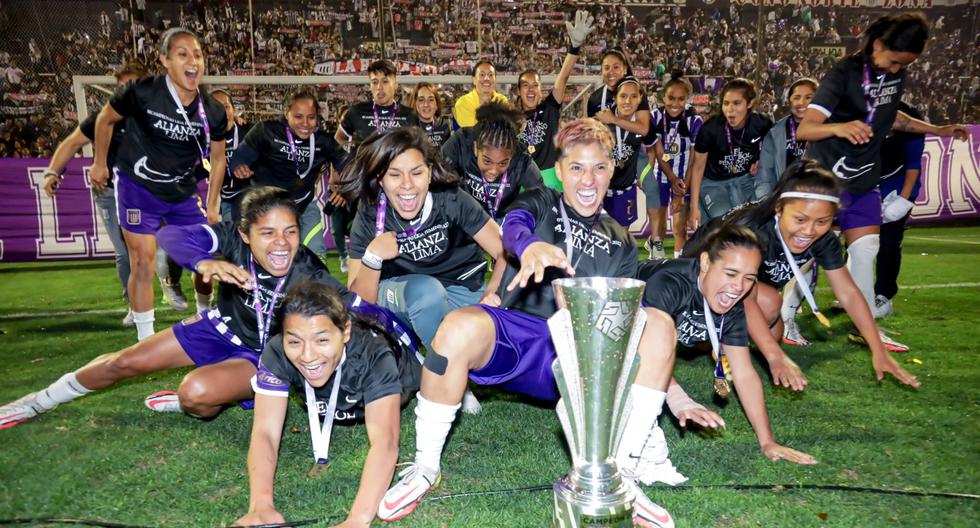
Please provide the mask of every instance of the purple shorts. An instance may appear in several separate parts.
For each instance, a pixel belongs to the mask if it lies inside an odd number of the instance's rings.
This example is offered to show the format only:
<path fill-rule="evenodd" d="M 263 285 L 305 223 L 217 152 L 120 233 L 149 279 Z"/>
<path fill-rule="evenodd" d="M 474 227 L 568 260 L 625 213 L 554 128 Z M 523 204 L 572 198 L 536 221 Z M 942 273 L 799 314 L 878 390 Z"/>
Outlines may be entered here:
<path fill-rule="evenodd" d="M 494 349 L 490 359 L 484 367 L 470 372 L 469 378 L 476 384 L 491 386 L 507 392 L 519 394 L 554 403 L 560 396 L 551 366 L 557 357 L 546 320 L 514 310 L 478 305 L 489 314 L 494 323 L 496 338 Z"/>
<path fill-rule="evenodd" d="M 603 202 L 603 207 L 608 214 L 624 227 L 629 227 L 637 218 L 637 187 L 635 183 L 634 185 L 626 189 L 617 190 L 609 189 Z"/>
<path fill-rule="evenodd" d="M 161 200 L 121 171 L 115 170 L 116 205 L 120 228 L 138 234 L 156 234 L 163 224 L 180 226 L 185 225 L 206 224 L 207 220 L 200 196 L 196 193 L 180 203 L 171 203 Z"/>
<path fill-rule="evenodd" d="M 875 188 L 858 196 L 845 191 L 841 191 L 841 207 L 838 212 L 837 219 L 842 231 L 871 226 L 880 226 L 882 221 L 881 196 L 879 189 Z"/>
<path fill-rule="evenodd" d="M 245 359 L 254 365 L 258 364 L 259 352 L 244 345 L 221 321 L 220 313 L 216 310 L 206 311 L 183 320 L 172 327 L 175 337 L 189 357 L 198 367 L 215 364 L 232 359 Z M 218 326 L 225 328 L 223 332 Z"/>

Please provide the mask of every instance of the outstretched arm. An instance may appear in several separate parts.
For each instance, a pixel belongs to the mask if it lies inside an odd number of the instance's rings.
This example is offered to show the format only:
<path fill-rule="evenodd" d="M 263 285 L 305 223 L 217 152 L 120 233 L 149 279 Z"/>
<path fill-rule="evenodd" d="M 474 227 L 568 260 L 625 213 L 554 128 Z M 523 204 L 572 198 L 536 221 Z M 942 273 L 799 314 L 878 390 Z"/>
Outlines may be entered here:
<path fill-rule="evenodd" d="M 276 510 L 274 503 L 274 481 L 278 458 L 279 446 L 288 403 L 288 397 L 256 394 L 251 436 L 247 461 L 249 481 L 249 509 L 247 514 L 237 520 L 234 524 L 242 526 L 260 525 L 285 522 L 284 516 Z"/>

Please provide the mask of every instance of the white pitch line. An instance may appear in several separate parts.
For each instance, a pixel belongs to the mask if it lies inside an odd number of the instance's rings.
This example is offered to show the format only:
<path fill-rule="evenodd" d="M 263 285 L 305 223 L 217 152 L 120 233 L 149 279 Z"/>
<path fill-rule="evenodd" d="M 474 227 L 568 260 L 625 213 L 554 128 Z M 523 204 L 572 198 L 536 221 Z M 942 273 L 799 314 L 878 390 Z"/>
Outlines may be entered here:
<path fill-rule="evenodd" d="M 112 308 L 110 309 L 72 310 L 73 311 L 48 312 L 23 312 L 0 315 L 0 320 L 5 320 L 31 318 L 45 318 L 66 316 L 79 315 L 95 315 L 100 314 L 123 313 L 127 312 L 128 308 Z"/>
<path fill-rule="evenodd" d="M 980 245 L 980 241 L 972 241 L 952 239 L 931 237 L 911 236 L 907 236 L 904 238 L 908 239 L 937 242 L 954 243 L 961 244 L 976 245 Z"/>
<path fill-rule="evenodd" d="M 935 284 L 913 285 L 899 285 L 899 289 L 925 289 L 948 288 L 965 288 L 980 287 L 980 282 L 963 282 L 959 283 Z"/>

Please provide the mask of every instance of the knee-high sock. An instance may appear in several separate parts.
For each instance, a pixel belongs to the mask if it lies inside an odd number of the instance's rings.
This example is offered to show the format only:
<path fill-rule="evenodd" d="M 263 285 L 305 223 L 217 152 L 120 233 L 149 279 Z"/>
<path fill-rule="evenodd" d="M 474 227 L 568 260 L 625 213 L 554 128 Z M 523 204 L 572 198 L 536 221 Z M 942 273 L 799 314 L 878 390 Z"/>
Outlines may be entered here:
<path fill-rule="evenodd" d="M 868 304 L 869 309 L 874 306 L 874 279 L 875 261 L 879 248 L 879 234 L 872 234 L 863 236 L 848 246 L 847 251 L 849 257 L 847 267 L 852 277 Z"/>
<path fill-rule="evenodd" d="M 416 418 L 416 463 L 426 468 L 439 471 L 441 462 L 441 455 L 446 439 L 457 414 L 460 404 L 452 405 L 441 404 L 425 399 L 420 392 L 417 396 L 418 403 L 415 410 Z"/>
<path fill-rule="evenodd" d="M 154 328 L 155 312 L 153 308 L 145 312 L 133 312 L 133 318 L 138 334 L 138 341 L 141 341 L 154 334 Z"/>
<path fill-rule="evenodd" d="M 74 372 L 65 374 L 65 375 L 45 389 L 37 393 L 36 403 L 45 410 L 49 410 L 57 406 L 58 404 L 68 402 L 84 395 L 92 391 L 86 388 L 78 382 Z"/>

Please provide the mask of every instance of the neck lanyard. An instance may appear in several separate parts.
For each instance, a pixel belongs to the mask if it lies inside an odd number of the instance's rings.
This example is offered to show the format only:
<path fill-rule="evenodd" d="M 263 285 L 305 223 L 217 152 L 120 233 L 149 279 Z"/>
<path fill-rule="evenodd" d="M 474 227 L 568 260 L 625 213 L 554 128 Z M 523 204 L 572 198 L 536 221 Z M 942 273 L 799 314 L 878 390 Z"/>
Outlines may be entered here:
<path fill-rule="evenodd" d="M 751 115 L 751 111 L 746 117 L 746 119 L 740 135 L 737 144 L 733 144 L 732 137 L 732 128 L 726 121 L 725 126 L 725 130 L 727 142 L 730 154 L 734 155 L 736 148 L 740 148 L 744 138 L 744 136 L 749 127 Z M 733 160 L 730 170 L 731 174 L 736 174 L 739 168 Z"/>
<path fill-rule="evenodd" d="M 571 224 L 564 205 L 564 197 L 559 197 L 559 208 L 564 231 L 565 231 L 565 237 L 566 257 L 570 260 L 573 253 L 573 242 L 574 238 L 571 227 Z M 590 241 L 596 225 L 602 213 L 601 207 L 595 214 L 586 237 L 585 244 Z M 585 253 L 584 248 L 572 265 L 573 270 L 577 270 L 577 267 Z"/>
<path fill-rule="evenodd" d="M 869 127 L 872 123 L 876 108 L 875 104 L 876 98 L 872 96 L 871 71 L 871 67 L 865 63 L 863 70 L 862 88 L 867 110 L 867 116 L 864 121 Z M 879 82 L 875 91 L 879 95 L 886 75 L 881 73 Z"/>
<path fill-rule="evenodd" d="M 666 148 L 673 144 L 679 137 L 679 130 L 680 120 L 678 120 L 676 126 L 670 127 L 669 126 L 670 117 L 665 107 L 663 112 L 664 118 L 663 124 L 664 134 L 664 147 Z M 673 134 L 669 136 L 669 132 L 673 132 Z M 683 120 L 683 113 L 681 117 Z"/>
<path fill-rule="evenodd" d="M 195 145 L 198 147 L 200 155 L 200 163 L 207 172 L 210 172 L 211 166 L 209 158 L 210 152 L 210 128 L 204 108 L 201 96 L 199 92 L 195 98 L 197 105 L 197 113 L 202 122 L 205 138 L 205 145 L 203 148 L 197 139 L 197 135 L 195 130 L 193 137 Z M 177 106 L 177 111 L 183 118 L 189 129 L 193 131 L 193 127 L 184 107 L 180 100 L 175 87 L 168 74 L 165 79 L 168 90 L 173 100 Z"/>
<path fill-rule="evenodd" d="M 626 159 L 626 147 L 625 142 L 629 135 L 629 132 L 621 128 L 617 125 L 615 125 L 616 139 L 616 148 L 617 167 L 621 168 L 625 165 Z M 636 112 L 634 112 L 630 119 L 631 123 L 636 121 Z"/>
<path fill-rule="evenodd" d="M 790 138 L 794 145 L 796 149 L 805 149 L 807 145 L 807 142 L 797 142 L 796 139 L 797 124 L 796 120 L 794 116 L 790 115 L 788 119 L 788 123 L 790 130 Z"/>
<path fill-rule="evenodd" d="M 253 300 L 253 305 L 256 315 L 258 334 L 260 347 L 259 350 L 263 350 L 268 339 L 275 310 L 276 300 L 286 279 L 286 276 L 280 277 L 277 281 L 275 288 L 270 299 L 268 307 L 263 306 L 261 299 L 258 275 L 256 273 L 254 262 L 254 258 L 250 257 L 250 272 L 256 282 L 252 292 Z"/>
<path fill-rule="evenodd" d="M 606 108 L 607 92 L 607 86 L 604 84 L 602 89 L 602 93 L 600 106 L 599 111 L 600 111 Z"/>
<path fill-rule="evenodd" d="M 238 129 L 238 125 L 234 123 L 233 128 L 233 143 L 230 150 L 226 148 L 226 161 L 230 161 L 230 159 L 235 150 L 237 150 L 238 145 L 239 141 Z M 233 182 L 233 176 L 230 169 L 232 163 L 228 162 L 230 163 L 226 163 L 226 175 L 227 179 L 224 184 L 226 186 L 231 184 L 228 182 Z"/>
<path fill-rule="evenodd" d="M 481 180 L 487 207 L 488 207 L 491 218 L 495 219 L 501 203 L 508 181 L 509 171 L 505 171 L 500 181 L 495 200 L 491 200 L 489 189 L 490 182 L 481 174 Z"/>
<path fill-rule="evenodd" d="M 432 206 L 431 194 L 427 192 L 424 203 L 421 216 L 415 221 L 410 221 L 410 227 L 403 230 L 407 237 L 412 237 L 428 218 L 431 212 Z M 381 235 L 384 231 L 387 207 L 387 198 L 384 192 L 381 190 L 376 211 L 376 231 L 375 236 Z"/>
<path fill-rule="evenodd" d="M 314 158 L 314 144 L 315 130 L 310 134 L 309 141 L 309 160 L 307 170 L 301 173 L 300 174 L 299 161 L 299 152 L 296 146 L 293 134 L 287 122 L 285 125 L 285 130 L 290 149 L 290 153 L 293 158 L 294 163 L 296 167 L 296 175 L 301 179 L 305 178 L 313 168 Z"/>
<path fill-rule="evenodd" d="M 394 128 L 397 124 L 396 116 L 398 108 L 397 102 L 392 104 L 391 117 L 384 123 L 388 126 L 383 126 L 380 115 L 380 108 L 377 103 L 372 103 L 372 109 L 375 120 L 375 132 L 380 133 L 389 128 Z"/>
<path fill-rule="evenodd" d="M 730 392 L 730 387 L 728 381 L 731 377 L 731 371 L 727 360 L 719 342 L 719 334 L 723 331 L 724 323 L 724 315 L 721 316 L 721 322 L 720 326 L 716 328 L 708 301 L 701 289 L 700 277 L 697 282 L 698 290 L 702 297 L 705 324 L 712 349 L 712 357 L 715 361 L 714 376 L 714 387 L 717 394 L 722 398 L 726 398 Z"/>
<path fill-rule="evenodd" d="M 312 386 L 304 379 L 304 385 L 308 418 L 315 463 L 319 465 L 325 465 L 329 463 L 329 449 L 342 375 L 342 366 L 346 359 L 346 346 L 342 357 L 336 368 L 333 376 L 334 380 L 322 426 L 320 426 L 315 392 Z"/>
<path fill-rule="evenodd" d="M 779 225 L 779 215 L 776 215 L 774 219 L 775 224 L 774 229 L 783 249 L 784 255 L 797 281 L 798 287 L 802 292 L 816 318 L 826 327 L 831 327 L 830 322 L 820 311 L 815 301 L 813 294 L 810 290 L 808 282 L 801 271 L 797 263 L 782 236 Z"/>

